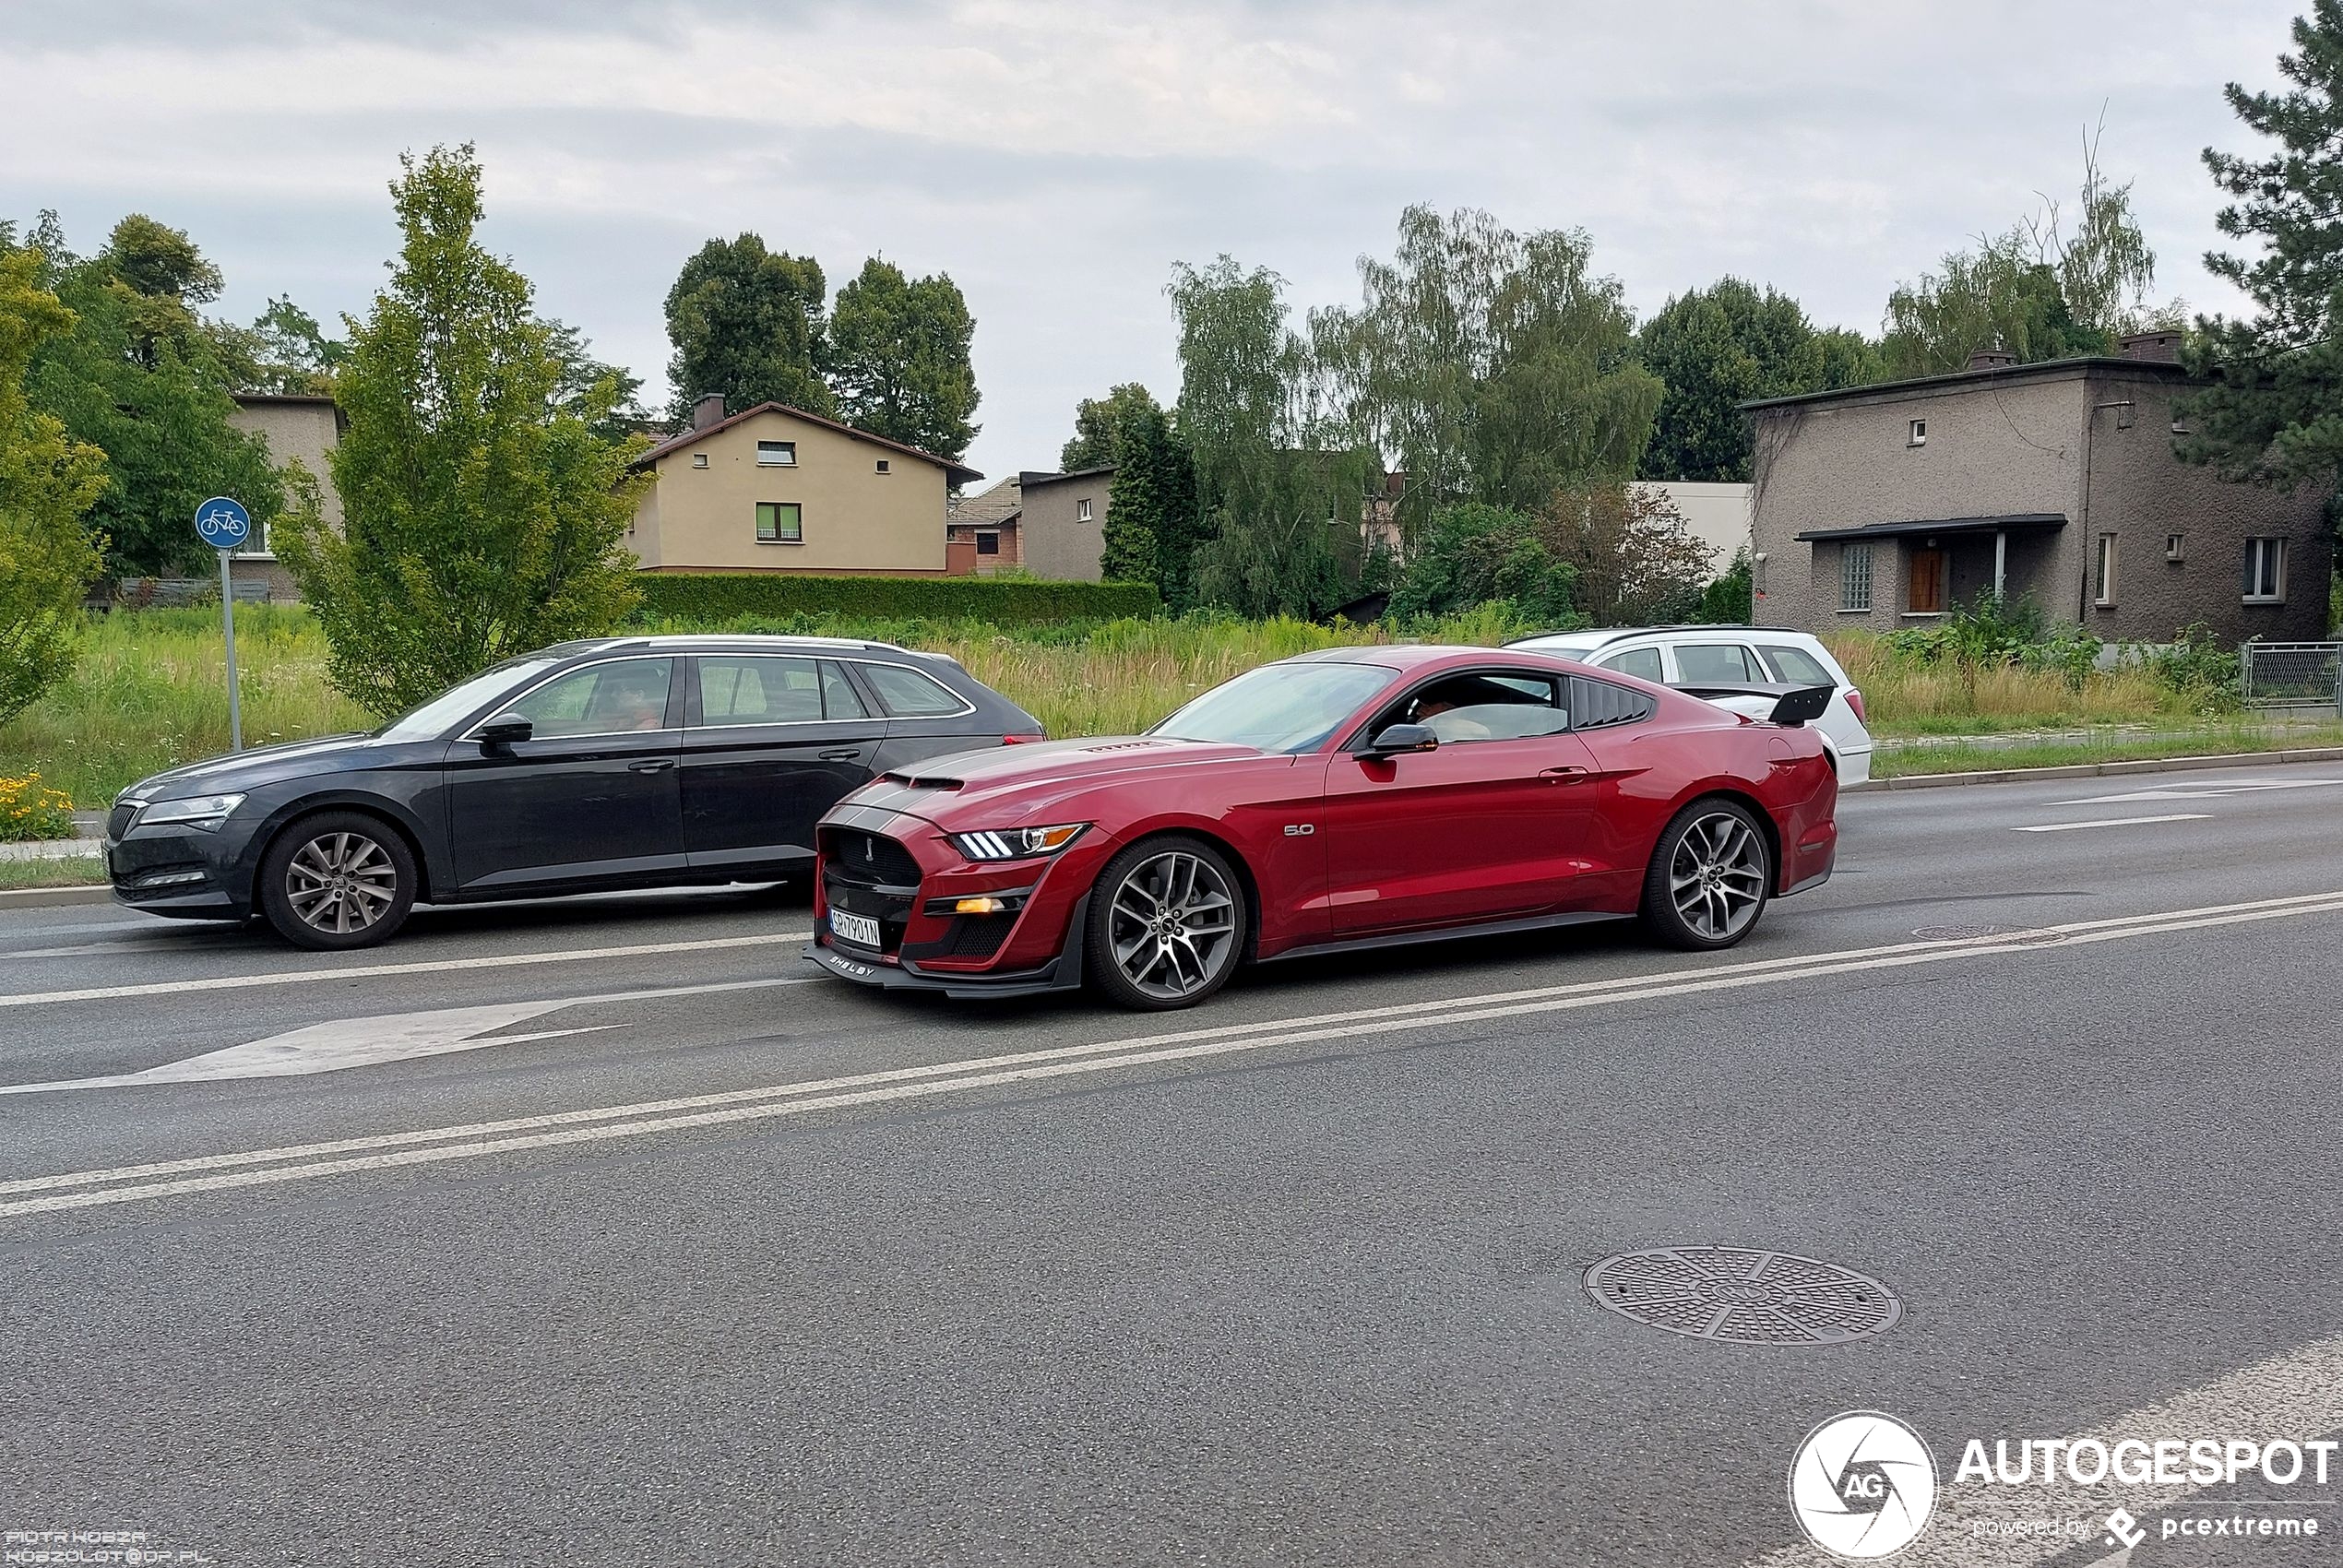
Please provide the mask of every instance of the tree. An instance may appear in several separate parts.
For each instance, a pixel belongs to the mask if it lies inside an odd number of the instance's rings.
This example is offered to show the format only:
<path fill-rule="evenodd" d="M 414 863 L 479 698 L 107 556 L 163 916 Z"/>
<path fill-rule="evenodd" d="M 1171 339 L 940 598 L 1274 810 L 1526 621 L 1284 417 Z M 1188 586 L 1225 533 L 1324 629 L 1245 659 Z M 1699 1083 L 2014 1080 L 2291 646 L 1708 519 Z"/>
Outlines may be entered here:
<path fill-rule="evenodd" d="M 1102 528 L 1102 573 L 1107 578 L 1154 582 L 1167 607 L 1176 612 L 1191 608 L 1195 600 L 1194 556 L 1201 539 L 1193 456 L 1168 416 L 1150 403 L 1134 412 L 1119 432 L 1106 518 Z"/>
<path fill-rule="evenodd" d="M 2112 184 L 2098 164 L 2099 134 L 2085 141 L 2079 220 L 2069 239 L 2057 203 L 2043 197 L 2043 208 L 1998 236 L 1980 236 L 1975 249 L 1948 253 L 1938 270 L 1891 292 L 1882 350 L 1888 374 L 1898 378 L 1957 372 L 1978 350 L 1998 350 L 2028 362 L 2111 351 L 2118 335 L 2179 319 L 2179 305 L 2149 303 L 2156 258 L 2131 207 L 2131 184 Z"/>
<path fill-rule="evenodd" d="M 637 599 L 622 539 L 644 481 L 626 466 L 639 446 L 600 438 L 591 427 L 616 398 L 611 377 L 565 402 L 556 327 L 535 315 L 528 279 L 477 244 L 482 172 L 470 144 L 401 158 L 402 175 L 389 186 L 404 240 L 389 282 L 352 332 L 350 359 L 338 385 L 349 428 L 329 460 L 347 521 L 339 534 L 323 521 L 315 480 L 297 477 L 298 504 L 279 529 L 276 544 L 329 637 L 329 675 L 339 689 L 376 713 L 393 714 L 511 654 L 611 628 Z"/>
<path fill-rule="evenodd" d="M 980 429 L 969 421 L 980 400 L 969 354 L 975 325 L 959 290 L 947 274 L 909 280 L 898 267 L 877 257 L 867 259 L 860 275 L 838 291 L 828 324 L 831 385 L 845 422 L 862 430 L 957 461 Z"/>
<path fill-rule="evenodd" d="M 1436 513 L 1421 534 L 1392 594 L 1388 612 L 1396 617 L 1408 618 L 1455 614 L 1494 600 L 1510 603 L 1520 620 L 1557 630 L 1583 623 L 1573 609 L 1576 569 L 1554 557 L 1536 518 L 1520 511 L 1468 502 Z"/>
<path fill-rule="evenodd" d="M 1743 483 L 1751 478 L 1751 434 L 1740 404 L 1747 400 L 1830 389 L 1872 379 L 1868 342 L 1858 334 L 1816 332 L 1795 300 L 1729 277 L 1707 288 L 1671 299 L 1637 333 L 1637 356 L 1666 386 L 1652 436 L 1637 471 L 1645 479 Z"/>
<path fill-rule="evenodd" d="M 1354 571 L 1345 562 L 1359 555 L 1362 506 L 1382 469 L 1372 449 L 1338 444 L 1340 434 L 1311 402 L 1309 351 L 1288 327 L 1282 279 L 1264 267 L 1247 271 L 1225 255 L 1205 268 L 1178 264 L 1168 291 L 1178 320 L 1182 386 L 1175 423 L 1192 456 L 1196 492 L 1198 548 L 1195 552 L 1197 598 L 1249 616 L 1317 615 L 1348 600 Z"/>
<path fill-rule="evenodd" d="M 107 483 L 104 453 L 70 438 L 61 422 L 31 409 L 25 393 L 26 373 L 42 340 L 70 331 L 74 317 L 56 297 L 38 285 L 43 259 L 33 251 L 10 248 L 0 235 L 0 722 L 12 718 L 73 666 L 81 596 L 101 567 L 100 549 L 82 521 Z"/>
<path fill-rule="evenodd" d="M 1328 309 L 1312 316 L 1313 346 L 1323 366 L 1325 393 L 1362 443 L 1396 457 L 1409 484 L 1399 511 L 1403 528 L 1462 499 L 1522 508 L 1541 505 L 1557 485 L 1585 475 L 1631 476 L 1643 452 L 1662 395 L 1661 383 L 1634 359 L 1631 315 L 1617 279 L 1591 274 L 1591 244 L 1583 232 L 1549 230 L 1516 235 L 1483 211 L 1461 210 L 1445 219 L 1427 206 L 1404 210 L 1395 260 L 1361 259 L 1363 303 L 1356 310 Z"/>
<path fill-rule="evenodd" d="M 149 575 L 201 571 L 210 561 L 191 526 L 197 505 L 212 495 L 231 495 L 243 502 L 264 529 L 282 507 L 283 484 L 260 437 L 233 428 L 235 374 L 187 302 L 209 297 L 218 277 L 178 232 L 135 215 L 117 225 L 106 250 L 87 260 L 72 256 L 48 214 L 33 237 L 44 277 L 72 315 L 72 327 L 42 341 L 25 384 L 33 407 L 59 420 L 72 438 L 104 452 L 109 478 L 91 521 L 109 539 L 105 570 L 115 574 Z"/>
<path fill-rule="evenodd" d="M 1576 606 L 1597 625 L 1645 625 L 1689 621 L 1700 605 L 1709 578 L 1711 556 L 1663 491 L 1612 480 L 1592 480 L 1563 489 L 1540 515 L 1540 531 L 1552 556 L 1574 568 Z"/>
<path fill-rule="evenodd" d="M 243 379 L 243 390 L 280 394 L 331 395 L 336 375 L 349 355 L 347 341 L 327 337 L 320 321 L 285 296 L 273 297 L 252 327 L 236 334 L 244 360 L 249 366 Z"/>
<path fill-rule="evenodd" d="M 1134 422 L 1162 411 L 1153 395 L 1140 383 L 1126 383 L 1112 387 L 1105 398 L 1083 398 L 1077 406 L 1075 422 L 1076 434 L 1062 447 L 1060 470 L 1068 473 L 1114 466 L 1122 433 Z"/>
<path fill-rule="evenodd" d="M 2183 352 L 2190 369 L 2215 381 L 2176 410 L 2190 434 L 2175 442 L 2179 457 L 2211 467 L 2224 478 L 2287 487 L 2333 486 L 2343 473 L 2343 234 L 2335 218 L 2336 139 L 2343 135 L 2343 0 L 2316 0 L 2312 12 L 2291 26 L 2295 51 L 2278 60 L 2289 89 L 2273 94 L 2228 86 L 2227 100 L 2249 130 L 2278 144 L 2260 158 L 2207 149 L 2203 157 L 2215 180 L 2234 200 L 2218 213 L 2218 227 L 2231 240 L 2259 242 L 2260 255 L 2208 254 L 2206 268 L 2249 295 L 2256 309 L 2251 319 L 2201 318 Z"/>
<path fill-rule="evenodd" d="M 672 416 L 686 422 L 698 398 L 723 393 L 735 410 L 771 400 L 824 417 L 836 413 L 835 400 L 819 370 L 826 353 L 824 314 L 827 286 L 822 269 L 815 259 L 769 251 L 756 233 L 745 232 L 730 242 L 713 238 L 686 261 L 666 299 L 665 315 L 673 353 L 668 373 L 673 388 Z"/>
<path fill-rule="evenodd" d="M 650 420 L 637 399 L 644 381 L 623 367 L 600 362 L 592 355 L 590 343 L 575 326 L 548 318 L 549 344 L 560 366 L 553 395 L 555 407 L 579 413 L 598 438 L 620 443 L 641 432 Z"/>

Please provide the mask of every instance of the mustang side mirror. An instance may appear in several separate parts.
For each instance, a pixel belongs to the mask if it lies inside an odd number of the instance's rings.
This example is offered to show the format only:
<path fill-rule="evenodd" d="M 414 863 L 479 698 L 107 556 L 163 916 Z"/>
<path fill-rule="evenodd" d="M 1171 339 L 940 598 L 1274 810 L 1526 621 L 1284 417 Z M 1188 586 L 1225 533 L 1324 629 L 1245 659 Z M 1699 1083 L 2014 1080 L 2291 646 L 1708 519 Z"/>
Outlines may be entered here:
<path fill-rule="evenodd" d="M 1436 749 L 1439 743 L 1437 737 L 1431 728 L 1421 724 L 1403 723 L 1390 726 L 1375 736 L 1364 755 L 1386 758 L 1404 754 L 1428 752 Z"/>
<path fill-rule="evenodd" d="M 493 719 L 482 725 L 476 732 L 476 737 L 484 746 L 496 747 L 529 740 L 533 736 L 533 722 L 527 719 L 507 717 Z"/>

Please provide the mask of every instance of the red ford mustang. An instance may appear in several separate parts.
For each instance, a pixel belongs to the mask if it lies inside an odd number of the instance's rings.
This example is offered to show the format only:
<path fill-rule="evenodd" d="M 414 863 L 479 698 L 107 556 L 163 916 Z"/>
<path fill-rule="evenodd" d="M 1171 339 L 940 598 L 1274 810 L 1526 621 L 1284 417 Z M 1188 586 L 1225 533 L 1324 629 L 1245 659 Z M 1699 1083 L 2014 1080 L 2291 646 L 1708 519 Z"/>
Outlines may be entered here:
<path fill-rule="evenodd" d="M 1204 694 L 1142 737 L 1064 741 L 952 754 L 884 776 L 848 797 L 822 820 L 812 959 L 837 976 L 872 985 L 1002 997 L 1091 985 L 1136 1009 L 1189 1006 L 1213 994 L 1243 961 L 1639 915 L 1659 940 L 1685 948 L 1721 948 L 1745 937 L 1769 900 L 1824 881 L 1835 858 L 1837 782 L 1817 734 L 1799 722 L 1819 711 L 1808 691 L 1780 693 L 1773 722 L 1756 722 L 1681 692 L 1524 650 L 1377 647 L 1323 650 L 1260 667 Z"/>

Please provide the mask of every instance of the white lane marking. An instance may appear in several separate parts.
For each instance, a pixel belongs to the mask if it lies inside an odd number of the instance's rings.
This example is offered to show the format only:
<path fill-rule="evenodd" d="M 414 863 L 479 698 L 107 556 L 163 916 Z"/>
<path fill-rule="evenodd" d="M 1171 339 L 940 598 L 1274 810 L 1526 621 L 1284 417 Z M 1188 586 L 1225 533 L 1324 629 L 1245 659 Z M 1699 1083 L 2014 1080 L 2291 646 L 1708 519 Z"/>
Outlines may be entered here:
<path fill-rule="evenodd" d="M 213 1170 L 220 1173 L 0 1203 L 0 1218 L 275 1183 L 352 1171 L 403 1167 L 789 1116 L 1053 1077 L 1265 1049 L 1276 1045 L 1370 1035 L 1937 962 L 1985 954 L 2030 954 L 2062 946 L 2307 914 L 2343 912 L 2343 892 L 2022 932 L 1988 938 L 1897 944 L 1892 948 L 1766 961 L 1729 972 L 1690 973 L 1579 988 L 1556 988 L 1501 1005 L 1447 1002 L 1117 1040 L 711 1096 L 318 1145 L 0 1182 L 0 1193 L 94 1185 L 177 1170 Z M 328 1159 L 318 1155 L 525 1129 L 562 1128 Z M 230 1171 L 223 1167 L 294 1158 L 303 1162 Z M 1218 1035 L 1200 1043 L 1146 1049 L 1166 1041 Z"/>
<path fill-rule="evenodd" d="M 2211 819 L 2210 814 L 2190 813 L 2079 821 L 2017 826 L 2013 831 L 2033 833 L 2048 833 L 2083 829 Z"/>
<path fill-rule="evenodd" d="M 2245 778 L 2150 786 L 2128 792 L 2053 802 L 2058 805 L 2094 804 L 2214 798 L 2264 791 L 2343 786 L 2343 778 L 2278 779 L 2274 778 Z"/>
<path fill-rule="evenodd" d="M 2124 1439 L 2249 1437 L 2258 1442 L 2314 1440 L 2343 1429 L 2343 1336 L 2319 1340 L 2220 1377 L 2070 1437 L 2066 1444 L 2096 1440 L 2110 1449 Z M 1937 1517 L 1927 1533 L 1895 1555 L 1896 1564 L 1933 1568 L 2027 1568 L 2077 1550 L 2074 1538 L 2055 1534 L 1971 1536 L 1945 1511 L 1947 1487 L 1966 1439 L 2032 1436 L 2035 1432 L 1928 1432 L 1941 1468 Z M 2136 1516 L 2169 1509 L 2206 1490 L 2198 1482 L 2134 1485 L 1993 1487 L 1998 1501 L 2025 1503 L 2046 1517 L 2063 1510 L 2088 1512 L 2095 1526 L 2119 1504 Z M 1804 1543 L 1753 1558 L 1747 1568 L 1826 1568 L 1843 1562 Z M 2126 1560 L 2128 1551 L 2097 1560 L 2092 1568 Z"/>
<path fill-rule="evenodd" d="M 879 1083 L 905 1081 L 982 1069 L 1318 1026 L 1396 1018 L 1420 1023 L 1425 1015 L 1555 998 L 1592 997 L 1598 1000 L 1683 979 L 1721 981 L 1739 975 L 1766 980 L 1785 969 L 1807 970 L 1814 965 L 1941 952 L 2003 951 L 2020 939 L 2030 946 L 2049 938 L 2114 932 L 2194 917 L 2258 918 L 2343 907 L 2343 889 L 2185 910 L 2102 919 L 1981 937 L 1925 939 L 1875 947 L 1754 960 L 1707 968 L 1573 982 L 1468 998 L 1445 998 L 1340 1012 L 1215 1026 L 919 1067 L 654 1101 L 159 1162 L 106 1170 L 0 1181 L 0 1194 L 319 1157 L 636 1116 L 694 1111 Z M 691 991 L 748 990 L 774 982 L 750 980 L 684 988 Z"/>
<path fill-rule="evenodd" d="M 326 982 L 360 978 L 481 969 L 609 959 L 805 942 L 811 932 L 753 933 L 709 939 L 388 963 L 233 976 L 211 976 L 175 980 L 43 992 L 0 994 L 0 1008 L 116 999 L 127 997 Z"/>
<path fill-rule="evenodd" d="M 610 1024 L 510 1034 L 490 1033 L 553 1013 L 579 1006 L 813 983 L 814 977 L 713 983 L 331 1020 L 140 1071 L 68 1080 L 0 1086 L 0 1096 L 151 1085 L 313 1075 L 510 1043 L 532 1041 L 621 1027 Z"/>

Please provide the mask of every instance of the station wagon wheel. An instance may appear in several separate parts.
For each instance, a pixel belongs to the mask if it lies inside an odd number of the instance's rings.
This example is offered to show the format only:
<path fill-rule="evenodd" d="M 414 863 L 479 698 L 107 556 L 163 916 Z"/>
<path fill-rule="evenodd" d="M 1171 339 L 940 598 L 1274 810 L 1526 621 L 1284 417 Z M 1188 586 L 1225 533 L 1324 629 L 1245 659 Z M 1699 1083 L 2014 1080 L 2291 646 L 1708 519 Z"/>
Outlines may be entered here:
<path fill-rule="evenodd" d="M 404 923 L 415 897 L 417 874 L 413 859 L 400 837 L 377 819 L 360 813 L 326 813 L 296 823 L 279 837 L 264 858 L 258 884 L 262 911 L 279 933 L 298 945 L 322 950 L 368 946 L 389 936 Z"/>
<path fill-rule="evenodd" d="M 1657 843 L 1647 874 L 1642 912 L 1646 924 L 1671 944 L 1691 948 L 1719 948 L 1735 944 L 1753 929 L 1770 897 L 1773 874 L 1770 845 L 1753 814 L 1735 802 L 1713 799 L 1694 803 L 1671 823 Z"/>
<path fill-rule="evenodd" d="M 1247 913 L 1239 880 L 1222 854 L 1207 843 L 1184 837 L 1146 840 L 1119 853 L 1095 883 L 1088 917 L 1088 970 L 1111 997 L 1127 1006 L 1158 1010 L 1193 1005 L 1216 992 L 1231 975 L 1243 950 Z"/>

